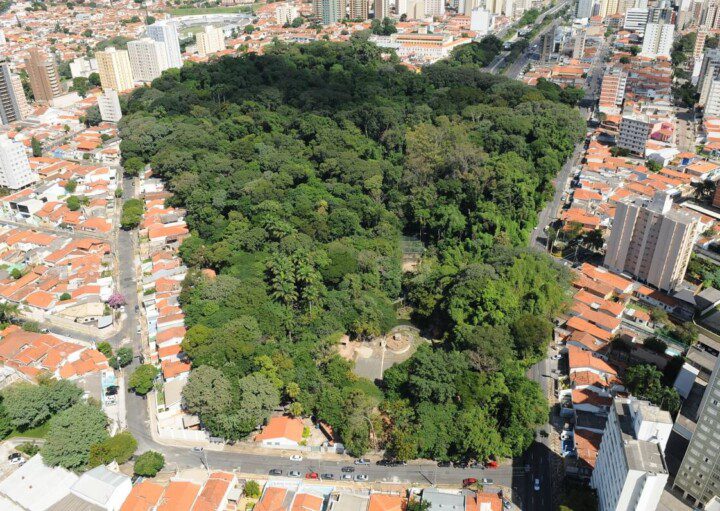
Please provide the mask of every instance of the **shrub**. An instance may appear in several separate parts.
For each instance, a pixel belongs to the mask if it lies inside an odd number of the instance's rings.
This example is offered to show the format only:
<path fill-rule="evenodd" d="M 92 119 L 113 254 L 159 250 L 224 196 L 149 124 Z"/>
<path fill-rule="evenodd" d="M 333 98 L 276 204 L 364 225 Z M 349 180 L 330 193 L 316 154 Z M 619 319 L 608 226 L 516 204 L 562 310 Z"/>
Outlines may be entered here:
<path fill-rule="evenodd" d="M 137 475 L 147 477 L 154 477 L 164 466 L 165 461 L 163 455 L 154 451 L 148 451 L 137 457 L 134 466 L 134 473 Z"/>

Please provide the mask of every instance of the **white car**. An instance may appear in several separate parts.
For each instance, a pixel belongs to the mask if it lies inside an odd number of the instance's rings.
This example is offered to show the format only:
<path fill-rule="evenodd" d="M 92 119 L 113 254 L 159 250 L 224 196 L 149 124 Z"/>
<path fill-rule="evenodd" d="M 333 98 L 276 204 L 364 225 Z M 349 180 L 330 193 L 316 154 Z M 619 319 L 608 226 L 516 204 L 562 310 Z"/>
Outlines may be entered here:
<path fill-rule="evenodd" d="M 534 483 L 534 490 L 536 491 L 540 491 L 540 482 L 538 478 L 535 478 Z"/>
<path fill-rule="evenodd" d="M 290 460 L 299 462 L 303 460 L 303 456 L 298 454 L 293 454 L 295 455 L 290 456 Z"/>

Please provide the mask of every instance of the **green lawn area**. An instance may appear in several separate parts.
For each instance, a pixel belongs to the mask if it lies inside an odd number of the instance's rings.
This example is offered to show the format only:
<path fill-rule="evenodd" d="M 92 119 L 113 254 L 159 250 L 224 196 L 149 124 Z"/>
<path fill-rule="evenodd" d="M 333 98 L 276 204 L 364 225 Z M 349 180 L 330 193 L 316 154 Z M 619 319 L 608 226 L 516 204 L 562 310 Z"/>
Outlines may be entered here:
<path fill-rule="evenodd" d="M 244 12 L 250 12 L 251 8 L 256 8 L 264 4 L 264 2 L 260 2 L 251 5 L 247 5 L 226 7 L 221 6 L 204 8 L 200 7 L 187 7 L 168 9 L 167 12 L 174 16 L 196 15 L 209 14 L 230 14 Z"/>
<path fill-rule="evenodd" d="M 7 438 L 19 437 L 38 438 L 44 438 L 47 434 L 49 429 L 50 421 L 49 421 L 37 427 L 22 431 L 14 430 Z"/>

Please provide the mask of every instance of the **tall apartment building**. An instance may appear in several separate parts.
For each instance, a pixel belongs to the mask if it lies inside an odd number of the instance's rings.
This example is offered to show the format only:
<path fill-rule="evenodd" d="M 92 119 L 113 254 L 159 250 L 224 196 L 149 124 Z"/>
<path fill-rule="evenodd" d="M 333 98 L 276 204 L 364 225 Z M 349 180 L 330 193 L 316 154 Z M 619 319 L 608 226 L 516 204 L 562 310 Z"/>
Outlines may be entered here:
<path fill-rule="evenodd" d="M 443 16 L 445 13 L 445 0 L 425 0 L 425 16 Z"/>
<path fill-rule="evenodd" d="M 388 0 L 374 0 L 374 18 L 381 20 L 390 16 L 389 2 Z"/>
<path fill-rule="evenodd" d="M 169 68 L 182 68 L 182 60 L 176 21 L 169 20 L 158 21 L 147 27 L 147 36 L 154 40 L 165 44 L 167 57 L 167 61 Z"/>
<path fill-rule="evenodd" d="M 628 150 L 633 153 L 641 156 L 645 155 L 646 144 L 650 136 L 652 128 L 652 124 L 646 115 L 627 115 L 622 118 L 620 126 L 620 131 L 617 144 L 620 148 Z"/>
<path fill-rule="evenodd" d="M 545 62 L 549 60 L 554 48 L 555 31 L 554 28 L 551 28 L 542 35 L 540 43 L 540 52 L 541 60 Z"/>
<path fill-rule="evenodd" d="M 492 19 L 492 15 L 487 10 L 480 8 L 476 8 L 471 11 L 470 29 L 478 34 L 478 36 L 484 36 L 489 32 Z"/>
<path fill-rule="evenodd" d="M 664 192 L 657 192 L 651 201 L 638 197 L 630 197 L 618 202 L 607 247 L 604 263 L 608 268 L 619 273 L 627 273 L 664 291 L 671 291 L 682 282 L 689 261 L 693 246 L 699 234 L 698 216 L 672 209 L 672 198 Z"/>
<path fill-rule="evenodd" d="M 283 25 L 291 23 L 294 19 L 298 17 L 299 13 L 298 8 L 294 4 L 288 3 L 280 3 L 276 5 L 275 13 L 276 17 L 276 23 L 279 25 Z"/>
<path fill-rule="evenodd" d="M 21 100 L 27 108 L 24 93 L 19 97 L 16 88 L 13 82 L 14 76 L 19 82 L 19 78 L 11 73 L 8 61 L 0 63 L 0 124 L 5 125 L 18 120 L 22 120 L 25 114 Z"/>
<path fill-rule="evenodd" d="M 136 80 L 149 82 L 159 77 L 164 70 L 168 69 L 167 55 L 165 44 L 161 43 L 149 38 L 142 39 L 128 42 L 127 46 L 127 50 L 132 76 Z"/>
<path fill-rule="evenodd" d="M 101 84 L 104 89 L 109 88 L 121 92 L 134 88 L 133 75 L 127 50 L 118 50 L 113 47 L 109 47 L 104 50 L 96 53 Z"/>
<path fill-rule="evenodd" d="M 661 417 L 661 422 L 651 420 L 650 427 L 662 426 L 668 437 L 672 428 L 672 420 L 667 412 L 663 412 L 646 402 L 639 403 L 631 399 L 615 399 L 609 413 L 590 484 L 597 491 L 599 511 L 640 511 L 656 509 L 668 477 L 668 472 L 660 442 L 641 429 L 647 418 L 642 415 L 652 413 Z"/>
<path fill-rule="evenodd" d="M 660 6 L 656 6 L 649 8 L 648 19 L 648 23 L 666 23 L 673 24 L 673 15 L 674 11 L 671 7 L 664 5 Z"/>
<path fill-rule="evenodd" d="M 611 68 L 603 75 L 599 101 L 599 112 L 606 114 L 619 114 L 624 100 L 625 93 L 627 82 L 627 73 L 621 69 Z M 641 149 L 644 151 L 644 141 Z"/>
<path fill-rule="evenodd" d="M 641 54 L 643 56 L 654 58 L 661 57 L 669 57 L 672 46 L 674 33 L 674 25 L 665 23 L 649 23 L 646 25 Z"/>
<path fill-rule="evenodd" d="M 600 0 L 600 6 L 599 15 L 604 18 L 614 15 L 618 12 L 619 4 L 619 0 Z"/>
<path fill-rule="evenodd" d="M 710 80 L 709 87 L 707 90 L 707 94 L 704 98 L 703 105 L 704 103 L 704 116 L 708 116 L 715 117 L 720 116 L 720 77 Z"/>
<path fill-rule="evenodd" d="M 338 22 L 346 17 L 346 0 L 313 0 L 313 11 L 315 16 L 319 18 L 322 24 L 326 25 Z"/>
<path fill-rule="evenodd" d="M 593 0 L 579 0 L 577 6 L 575 14 L 575 18 L 591 18 L 592 14 L 594 2 Z"/>
<path fill-rule="evenodd" d="M 224 31 L 220 28 L 209 25 L 204 27 L 203 31 L 196 33 L 195 38 L 196 39 L 197 51 L 200 56 L 205 56 L 209 54 L 213 54 L 226 49 Z"/>
<path fill-rule="evenodd" d="M 707 32 L 703 30 L 697 31 L 696 39 L 693 51 L 693 59 L 697 61 L 700 59 L 703 53 L 705 44 L 707 37 Z"/>
<path fill-rule="evenodd" d="M 697 424 L 675 479 L 674 487 L 682 491 L 685 498 L 698 507 L 706 505 L 715 496 L 720 495 L 720 359 L 716 364 L 700 404 L 699 413 Z"/>
<path fill-rule="evenodd" d="M 31 48 L 29 58 L 25 60 L 25 65 L 35 100 L 41 102 L 49 102 L 54 98 L 62 95 L 63 91 L 55 60 L 36 48 Z"/>
<path fill-rule="evenodd" d="M 11 82 L 16 100 L 18 104 L 20 112 L 23 118 L 27 117 L 32 111 L 32 109 L 28 103 L 25 95 L 25 91 L 20 76 L 12 73 L 11 78 Z"/>
<path fill-rule="evenodd" d="M 0 185 L 12 189 L 19 189 L 37 181 L 38 177 L 37 173 L 31 169 L 24 145 L 19 142 L 12 141 L 8 137 L 4 135 L 0 137 Z"/>
<path fill-rule="evenodd" d="M 699 71 L 697 87 L 700 94 L 698 103 L 700 106 L 704 106 L 708 99 L 712 82 L 720 77 L 720 49 L 709 49 L 704 53 L 704 57 Z"/>
<path fill-rule="evenodd" d="M 647 23 L 648 15 L 648 8 L 632 8 L 627 11 L 623 25 L 623 29 L 634 31 L 640 35 L 644 34 Z"/>
<path fill-rule="evenodd" d="M 102 120 L 108 122 L 113 122 L 117 123 L 122 117 L 122 112 L 117 91 L 108 88 L 104 90 L 102 94 L 98 98 L 98 104 Z"/>
<path fill-rule="evenodd" d="M 368 0 L 348 0 L 349 10 L 349 18 L 363 20 L 368 19 L 369 15 L 369 5 Z"/>

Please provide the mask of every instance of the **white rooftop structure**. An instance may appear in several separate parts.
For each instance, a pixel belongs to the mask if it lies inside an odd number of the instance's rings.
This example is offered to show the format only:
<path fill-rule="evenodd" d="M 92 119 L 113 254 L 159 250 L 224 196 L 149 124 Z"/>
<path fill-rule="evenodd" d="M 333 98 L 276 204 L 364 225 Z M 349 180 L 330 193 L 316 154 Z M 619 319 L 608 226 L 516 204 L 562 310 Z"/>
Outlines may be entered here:
<path fill-rule="evenodd" d="M 5 497 L 29 511 L 44 511 L 70 493 L 70 488 L 80 479 L 77 475 L 61 467 L 49 467 L 44 464 L 42 457 L 38 454 L 29 460 L 0 483 L 0 495 Z"/>
<path fill-rule="evenodd" d="M 120 508 L 132 488 L 132 484 L 130 478 L 123 474 L 109 470 L 107 467 L 101 465 L 83 474 L 79 479 L 70 489 L 72 493 L 86 501 L 110 511 L 114 511 Z"/>

